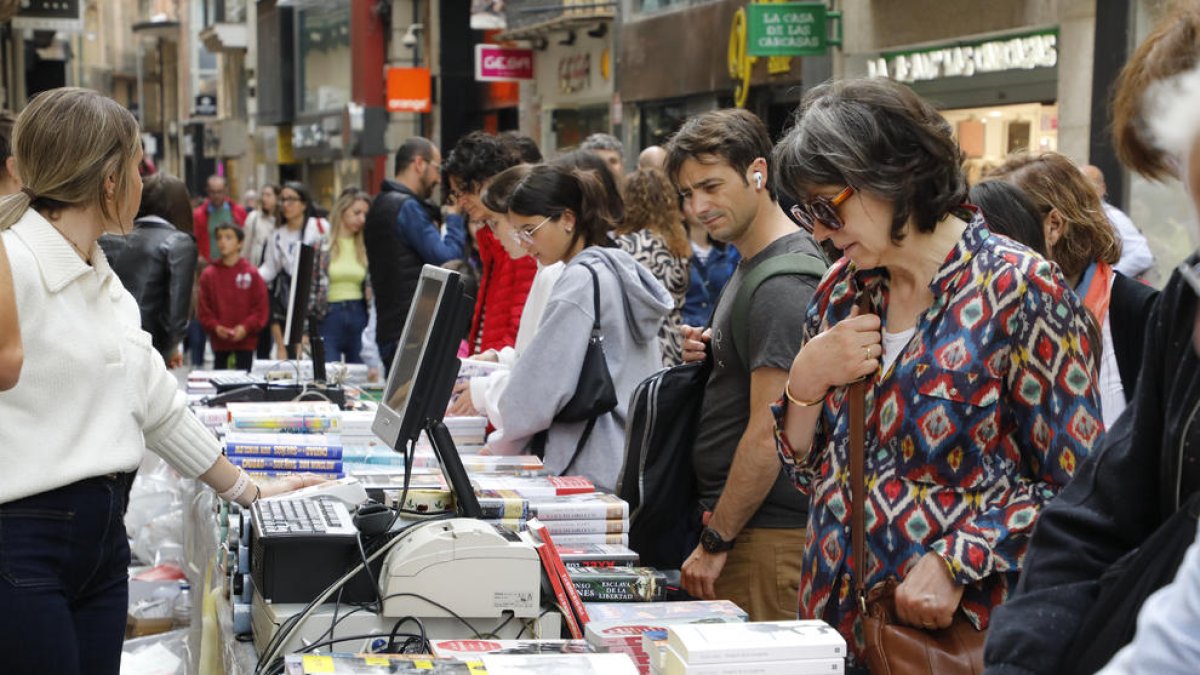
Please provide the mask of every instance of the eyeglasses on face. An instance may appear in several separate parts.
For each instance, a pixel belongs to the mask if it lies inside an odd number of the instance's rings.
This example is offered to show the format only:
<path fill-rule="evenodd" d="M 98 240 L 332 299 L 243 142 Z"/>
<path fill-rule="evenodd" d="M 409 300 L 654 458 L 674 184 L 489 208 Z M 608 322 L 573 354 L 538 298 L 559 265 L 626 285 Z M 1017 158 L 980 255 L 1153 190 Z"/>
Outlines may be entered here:
<path fill-rule="evenodd" d="M 536 225 L 531 227 L 527 226 L 516 229 L 516 235 L 519 241 L 526 244 L 533 244 L 533 235 L 547 223 L 555 217 L 551 215 L 546 217 Z"/>
<path fill-rule="evenodd" d="M 288 195 L 290 196 L 284 196 L 279 198 L 278 201 L 282 203 L 301 202 L 301 198 L 294 196 Z"/>
<path fill-rule="evenodd" d="M 836 209 L 856 192 L 853 187 L 848 186 L 832 198 L 825 196 L 819 196 L 809 200 L 797 203 L 790 208 L 790 213 L 795 220 L 810 233 L 814 231 L 815 224 L 819 221 L 830 230 L 840 230 L 844 225 Z"/>

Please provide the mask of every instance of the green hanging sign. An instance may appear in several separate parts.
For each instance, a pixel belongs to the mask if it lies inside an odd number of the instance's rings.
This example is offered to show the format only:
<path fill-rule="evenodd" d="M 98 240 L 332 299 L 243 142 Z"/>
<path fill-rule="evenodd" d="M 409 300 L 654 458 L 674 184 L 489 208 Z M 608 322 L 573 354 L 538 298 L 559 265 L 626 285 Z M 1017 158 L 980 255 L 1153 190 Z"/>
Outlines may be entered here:
<path fill-rule="evenodd" d="M 829 19 L 839 19 L 837 25 L 840 30 L 840 12 L 828 12 L 824 3 L 800 2 L 779 3 L 751 3 L 746 6 L 747 28 L 747 54 L 751 56 L 773 57 L 808 56 L 824 55 L 829 45 L 840 45 L 840 38 L 831 38 L 828 33 Z"/>

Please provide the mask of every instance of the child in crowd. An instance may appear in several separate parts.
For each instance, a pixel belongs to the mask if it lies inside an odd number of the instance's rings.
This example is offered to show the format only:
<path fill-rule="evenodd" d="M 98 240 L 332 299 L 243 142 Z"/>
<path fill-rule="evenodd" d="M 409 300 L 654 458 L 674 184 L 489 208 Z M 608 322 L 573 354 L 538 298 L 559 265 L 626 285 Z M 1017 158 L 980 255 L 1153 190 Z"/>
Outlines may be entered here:
<path fill-rule="evenodd" d="M 215 369 L 232 368 L 247 370 L 251 368 L 258 336 L 267 324 L 269 313 L 265 283 L 254 266 L 240 256 L 245 234 L 242 229 L 231 224 L 223 224 L 216 229 L 216 246 L 221 259 L 205 269 L 200 277 L 200 288 L 197 312 L 201 323 L 213 346 Z"/>

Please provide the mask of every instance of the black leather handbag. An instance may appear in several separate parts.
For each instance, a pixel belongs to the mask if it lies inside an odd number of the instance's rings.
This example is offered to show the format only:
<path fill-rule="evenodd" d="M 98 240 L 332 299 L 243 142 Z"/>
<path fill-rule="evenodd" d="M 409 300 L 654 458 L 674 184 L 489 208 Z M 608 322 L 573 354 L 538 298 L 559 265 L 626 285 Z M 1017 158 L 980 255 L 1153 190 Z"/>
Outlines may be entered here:
<path fill-rule="evenodd" d="M 597 274 L 590 265 L 583 264 L 591 275 L 594 294 L 594 320 L 575 393 L 554 417 L 554 422 L 571 423 L 588 421 L 569 462 L 563 468 L 563 473 L 567 473 L 589 438 L 597 419 L 615 409 L 618 402 L 617 394 L 608 368 L 603 346 L 603 337 L 601 332 L 599 287 Z M 548 433 L 544 431 L 534 436 L 533 452 L 543 458 Z"/>

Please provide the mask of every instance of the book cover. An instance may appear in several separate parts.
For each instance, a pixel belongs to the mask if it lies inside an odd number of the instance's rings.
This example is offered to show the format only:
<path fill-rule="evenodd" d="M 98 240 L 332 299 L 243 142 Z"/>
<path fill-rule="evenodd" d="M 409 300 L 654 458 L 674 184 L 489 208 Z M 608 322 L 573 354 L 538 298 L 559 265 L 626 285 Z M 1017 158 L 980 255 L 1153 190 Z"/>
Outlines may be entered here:
<path fill-rule="evenodd" d="M 620 534 L 560 534 L 555 536 L 555 542 L 564 546 L 593 545 L 593 544 L 612 545 L 616 545 L 628 548 L 629 540 L 627 532 Z"/>
<path fill-rule="evenodd" d="M 282 471 L 304 472 L 308 471 L 331 472 L 342 472 L 342 462 L 337 460 L 306 459 L 275 457 L 252 457 L 232 456 L 228 458 L 230 462 L 247 470 Z"/>
<path fill-rule="evenodd" d="M 562 537 L 556 537 L 560 557 L 566 565 L 592 567 L 606 567 L 633 566 L 638 562 L 639 558 L 638 554 L 627 546 L 616 544 L 567 544 L 561 543 Z"/>
<path fill-rule="evenodd" d="M 587 654 L 520 655 L 508 654 L 485 654 L 480 657 L 488 675 L 638 675 L 639 671 L 633 661 L 626 654 L 608 653 Z"/>
<path fill-rule="evenodd" d="M 264 403 L 231 403 L 227 405 L 229 417 L 229 429 L 236 431 L 262 431 L 278 433 L 328 433 L 340 431 L 341 411 L 336 405 L 326 402 L 306 402 Z"/>
<path fill-rule="evenodd" d="M 592 493 L 595 489 L 591 481 L 583 476 L 538 476 L 532 477 L 512 476 L 476 475 L 471 478 L 477 490 L 511 490 L 526 498 L 544 498 L 558 495 Z"/>
<path fill-rule="evenodd" d="M 257 470 L 251 469 L 247 469 L 246 474 L 252 478 L 257 479 L 270 479 L 296 475 L 297 472 L 293 471 Z M 335 480 L 344 477 L 344 472 L 334 472 L 316 471 L 310 470 L 303 473 L 312 474 L 324 479 L 331 480 Z"/>
<path fill-rule="evenodd" d="M 528 528 L 542 543 L 547 550 L 554 569 L 559 577 L 570 604 L 570 610 L 575 612 L 579 626 L 586 626 L 589 621 L 589 615 L 557 551 L 554 538 L 540 521 L 534 519 L 528 522 Z"/>
<path fill-rule="evenodd" d="M 488 519 L 528 520 L 530 513 L 528 500 L 511 491 L 499 490 L 488 490 L 477 493 L 477 500 L 481 508 L 483 518 Z"/>
<path fill-rule="evenodd" d="M 454 639 L 452 640 L 431 640 L 430 644 L 434 655 L 445 658 L 454 658 L 462 660 L 477 660 L 480 655 L 486 653 L 515 654 L 563 654 L 590 653 L 594 651 L 585 640 L 548 640 Z"/>
<path fill-rule="evenodd" d="M 285 674 L 290 675 L 364 675 L 410 673 L 419 673 L 423 675 L 479 675 L 487 672 L 481 662 L 468 662 L 452 659 L 441 659 L 426 655 L 370 654 L 293 654 L 285 656 Z"/>
<path fill-rule="evenodd" d="M 665 594 L 666 574 L 652 568 L 640 567 L 595 568 L 587 567 L 568 567 L 568 572 L 579 595 L 586 602 L 600 601 L 607 602 L 642 602 L 661 601 Z"/>
<path fill-rule="evenodd" d="M 649 664 L 653 669 L 660 671 L 665 668 L 666 654 L 668 648 L 666 631 L 656 631 L 643 632 L 642 639 L 642 650 L 648 656 Z"/>
<path fill-rule="evenodd" d="M 543 499 L 534 499 L 530 501 L 530 509 L 533 517 L 536 517 L 549 525 L 550 521 L 571 520 L 628 520 L 629 514 L 628 503 L 614 495 L 596 492 L 564 495 Z"/>
<path fill-rule="evenodd" d="M 563 520 L 541 521 L 552 535 L 603 534 L 619 535 L 629 532 L 629 520 L 617 520 Z"/>
<path fill-rule="evenodd" d="M 583 637 L 583 631 L 573 611 L 562 581 L 557 572 L 548 550 L 544 543 L 532 532 L 523 532 L 519 536 L 533 545 L 538 554 L 555 598 L 555 604 L 557 605 L 572 638 L 579 639 Z"/>
<path fill-rule="evenodd" d="M 707 618 L 718 619 L 725 623 L 732 622 L 745 622 L 749 620 L 746 612 L 730 601 L 725 600 L 698 601 L 660 602 L 634 604 L 624 603 L 587 603 L 587 609 L 593 620 L 617 621 L 676 620 L 703 619 Z"/>
<path fill-rule="evenodd" d="M 342 459 L 342 446 L 340 437 L 323 434 L 289 434 L 230 432 L 224 438 L 226 454 L 230 456 L 243 456 L 247 457 L 264 456 L 292 458 Z"/>
<path fill-rule="evenodd" d="M 665 675 L 842 675 L 845 671 L 845 658 L 756 662 L 747 663 L 735 662 L 727 662 L 708 664 L 689 664 L 684 662 L 677 652 L 668 647 L 664 656 L 665 665 L 660 671 Z"/>
<path fill-rule="evenodd" d="M 718 625 L 693 624 L 668 627 L 668 643 L 688 665 L 715 663 L 746 663 L 769 661 L 846 658 L 846 641 L 834 628 L 820 620 L 798 620 L 794 621 L 762 622 Z"/>

